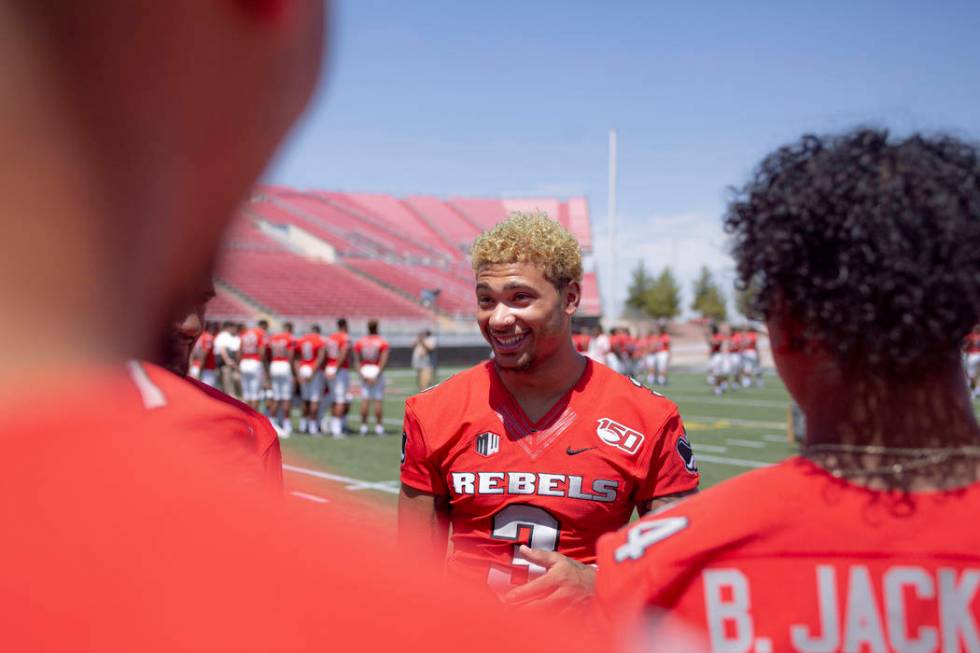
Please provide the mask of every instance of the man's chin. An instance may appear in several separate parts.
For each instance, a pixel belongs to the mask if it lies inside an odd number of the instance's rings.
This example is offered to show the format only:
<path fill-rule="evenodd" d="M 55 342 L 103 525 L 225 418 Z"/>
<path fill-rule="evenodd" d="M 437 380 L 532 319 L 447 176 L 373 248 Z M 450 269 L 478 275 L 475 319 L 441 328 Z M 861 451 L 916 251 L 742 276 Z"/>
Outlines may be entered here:
<path fill-rule="evenodd" d="M 523 355 L 518 357 L 502 356 L 495 357 L 495 361 L 499 369 L 509 372 L 527 372 L 531 370 L 534 362 L 534 357 L 527 355 Z"/>

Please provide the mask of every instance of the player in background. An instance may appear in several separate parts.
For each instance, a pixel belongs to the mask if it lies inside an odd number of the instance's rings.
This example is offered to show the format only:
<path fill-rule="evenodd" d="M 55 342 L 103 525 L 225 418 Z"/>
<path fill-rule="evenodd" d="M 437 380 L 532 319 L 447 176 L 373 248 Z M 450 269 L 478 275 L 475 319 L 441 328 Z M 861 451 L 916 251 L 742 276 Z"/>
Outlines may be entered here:
<path fill-rule="evenodd" d="M 296 341 L 294 361 L 295 375 L 300 385 L 300 395 L 303 402 L 303 411 L 300 421 L 300 432 L 316 436 L 320 434 L 320 402 L 325 393 L 326 383 L 323 370 L 325 363 L 325 341 L 321 334 L 321 327 L 317 324 L 313 324 L 305 335 Z"/>
<path fill-rule="evenodd" d="M 666 324 L 658 324 L 658 334 L 652 336 L 654 344 L 653 363 L 653 372 L 657 384 L 664 386 L 668 385 L 668 380 L 671 352 L 671 338 L 668 332 Z"/>
<path fill-rule="evenodd" d="M 763 381 L 760 369 L 758 349 L 758 334 L 754 326 L 747 324 L 742 329 L 742 385 L 747 388 L 754 384 L 758 387 L 763 387 Z"/>
<path fill-rule="evenodd" d="M 244 330 L 241 335 L 241 359 L 239 363 L 239 369 L 241 374 L 242 394 L 243 400 L 255 410 L 259 410 L 262 402 L 266 380 L 265 376 L 267 356 L 266 348 L 268 337 L 268 322 L 263 319 L 257 322 L 255 326 Z"/>
<path fill-rule="evenodd" d="M 741 387 L 743 370 L 742 367 L 742 335 L 739 328 L 733 324 L 729 324 L 727 328 L 728 332 L 726 338 L 727 366 L 730 383 L 729 388 L 734 391 Z"/>
<path fill-rule="evenodd" d="M 707 339 L 709 351 L 709 370 L 708 381 L 713 387 L 714 394 L 720 396 L 728 388 L 729 361 L 725 350 L 727 342 L 726 337 L 721 333 L 717 324 L 711 322 L 710 333 Z"/>
<path fill-rule="evenodd" d="M 337 439 L 342 439 L 346 437 L 347 425 L 347 418 L 351 400 L 349 371 L 351 354 L 350 338 L 348 332 L 348 323 L 346 318 L 339 318 L 337 322 L 337 330 L 328 336 L 325 343 L 326 351 L 326 360 L 325 377 L 329 386 L 332 404 L 329 426 L 331 436 Z"/>
<path fill-rule="evenodd" d="M 238 368 L 240 353 L 241 341 L 236 324 L 230 321 L 225 321 L 222 326 L 221 331 L 215 336 L 214 349 L 219 376 L 220 389 L 230 396 L 240 395 L 240 374 Z"/>
<path fill-rule="evenodd" d="M 591 339 L 587 327 L 579 327 L 574 330 L 572 338 L 575 349 L 580 355 L 588 355 L 589 349 L 590 349 Z"/>
<path fill-rule="evenodd" d="M 389 343 L 378 333 L 378 320 L 372 319 L 367 322 L 368 334 L 357 340 L 353 348 L 355 364 L 359 372 L 361 383 L 361 418 L 360 435 L 368 434 L 369 408 L 373 405 L 376 422 L 375 434 L 382 437 L 385 433 L 383 419 L 383 405 L 385 385 L 384 372 L 387 366 L 390 350 Z"/>
<path fill-rule="evenodd" d="M 765 317 L 778 373 L 807 418 L 802 456 L 736 477 L 600 542 L 598 597 L 604 612 L 617 622 L 655 615 L 692 625 L 705 634 L 704 651 L 980 651 L 978 592 L 980 585 L 980 531 L 975 526 L 980 507 L 980 429 L 961 379 L 959 343 L 980 314 L 980 222 L 974 208 L 980 205 L 980 160 L 976 147 L 947 136 L 892 138 L 884 131 L 860 130 L 833 137 L 807 136 L 770 154 L 728 207 L 725 224 L 741 281 L 758 284 L 753 309 Z M 663 651 L 676 648 L 661 633 L 646 631 Z"/>
<path fill-rule="evenodd" d="M 292 423 L 290 412 L 295 381 L 294 374 L 294 362 L 296 339 L 293 334 L 294 328 L 292 322 L 284 322 L 282 331 L 269 337 L 267 344 L 269 362 L 269 375 L 272 393 L 272 399 L 269 409 L 269 418 L 283 438 L 292 434 Z"/>
<path fill-rule="evenodd" d="M 405 541 L 423 542 L 445 557 L 451 528 L 452 550 L 446 562 L 451 574 L 491 588 L 509 602 L 554 607 L 586 600 L 591 589 L 595 542 L 599 535 L 627 524 L 635 508 L 642 513 L 697 489 L 699 474 L 675 404 L 576 352 L 571 337 L 571 321 L 580 302 L 581 254 L 573 235 L 544 215 L 516 214 L 477 238 L 470 253 L 476 279 L 477 321 L 495 356 L 406 401 L 398 530 Z"/>
<path fill-rule="evenodd" d="M 435 377 L 436 359 L 436 351 L 437 342 L 435 337 L 429 329 L 424 329 L 417 335 L 412 347 L 412 367 L 415 371 L 417 387 L 419 391 L 425 390 L 432 385 Z"/>
<path fill-rule="evenodd" d="M 189 374 L 192 378 L 197 379 L 210 386 L 217 388 L 218 383 L 216 358 L 214 350 L 214 341 L 219 329 L 219 323 L 211 321 L 207 323 L 206 329 L 202 333 L 195 344 L 191 354 L 191 366 Z"/>
<path fill-rule="evenodd" d="M 966 337 L 964 344 L 964 367 L 972 399 L 980 398 L 980 324 L 977 324 Z"/>
<path fill-rule="evenodd" d="M 597 325 L 593 329 L 592 335 L 587 356 L 594 361 L 608 366 L 608 358 L 610 355 L 610 340 L 608 336 L 601 325 Z"/>

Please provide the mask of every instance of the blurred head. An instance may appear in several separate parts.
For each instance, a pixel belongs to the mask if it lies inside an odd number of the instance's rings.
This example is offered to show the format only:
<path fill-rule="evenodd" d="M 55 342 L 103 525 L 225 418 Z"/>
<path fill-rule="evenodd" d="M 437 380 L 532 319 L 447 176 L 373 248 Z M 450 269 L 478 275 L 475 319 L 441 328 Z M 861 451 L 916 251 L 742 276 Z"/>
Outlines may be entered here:
<path fill-rule="evenodd" d="M 837 136 L 820 137 L 809 135 L 770 154 L 757 168 L 754 178 L 737 192 L 725 216 L 726 231 L 732 236 L 740 286 L 756 290 L 752 308 L 766 318 L 775 361 L 791 392 L 800 396 L 813 369 L 832 365 L 845 380 L 871 376 L 895 382 L 915 378 L 956 357 L 961 339 L 980 316 L 980 171 L 976 148 L 949 136 L 893 138 L 886 131 L 863 129 Z"/>
<path fill-rule="evenodd" d="M 265 331 L 269 329 L 269 324 L 267 320 L 263 319 L 257 321 L 257 326 L 261 329 Z"/>
<path fill-rule="evenodd" d="M 321 332 L 321 328 L 319 324 L 314 324 L 310 326 L 310 332 L 318 334 L 322 333 Z"/>
<path fill-rule="evenodd" d="M 373 319 L 367 322 L 368 333 L 372 335 L 377 335 L 378 331 L 378 321 Z"/>
<path fill-rule="evenodd" d="M 36 58 L 53 90 L 52 103 L 71 132 L 64 149 L 80 153 L 92 190 L 105 198 L 99 228 L 117 240 L 118 251 L 137 252 L 161 305 L 161 314 L 176 314 L 199 294 L 199 280 L 209 276 L 223 230 L 312 94 L 318 76 L 325 20 L 324 0 L 170 0 L 162 2 L 55 0 L 7 0 L 3 17 L 16 16 L 30 42 L 24 44 L 22 55 Z"/>
<path fill-rule="evenodd" d="M 342 332 L 347 332 L 348 328 L 348 323 L 346 318 L 339 318 L 337 321 L 337 329 Z"/>
<path fill-rule="evenodd" d="M 292 334 L 294 330 L 294 326 L 292 322 L 291 322 L 286 321 L 283 325 L 283 330 L 287 333 L 288 333 Z"/>
<path fill-rule="evenodd" d="M 207 328 L 207 332 L 212 335 L 216 335 L 219 331 L 220 326 L 218 322 L 213 321 L 208 323 Z"/>
<path fill-rule="evenodd" d="M 188 372 L 190 355 L 195 343 L 204 331 L 206 305 L 215 296 L 213 285 L 209 283 L 206 287 L 202 288 L 198 296 L 193 303 L 186 307 L 182 313 L 168 325 L 158 358 L 154 362 L 181 376 L 185 376 Z"/>
<path fill-rule="evenodd" d="M 528 371 L 563 347 L 570 347 L 571 321 L 581 298 L 580 284 L 582 273 L 581 253 L 574 237 L 557 223 L 542 215 L 516 214 L 479 236 L 474 242 L 471 255 L 476 278 L 477 318 L 481 331 L 493 350 L 496 364 L 503 370 Z"/>

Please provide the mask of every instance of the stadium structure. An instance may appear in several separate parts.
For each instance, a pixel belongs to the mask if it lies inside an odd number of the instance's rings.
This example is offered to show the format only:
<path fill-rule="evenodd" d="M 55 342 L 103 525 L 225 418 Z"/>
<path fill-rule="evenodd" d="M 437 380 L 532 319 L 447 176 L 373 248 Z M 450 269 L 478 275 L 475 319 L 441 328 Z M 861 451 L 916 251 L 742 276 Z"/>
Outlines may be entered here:
<path fill-rule="evenodd" d="M 264 317 L 274 322 L 289 320 L 301 326 L 317 321 L 329 330 L 335 318 L 347 317 L 355 329 L 368 318 L 378 318 L 393 344 L 407 344 L 421 328 L 437 329 L 446 345 L 456 341 L 461 345 L 480 341 L 473 317 L 475 303 L 468 251 L 474 238 L 515 211 L 542 211 L 571 231 L 582 246 L 585 263 L 582 302 L 576 320 L 590 325 L 599 322 L 600 299 L 593 255 L 589 207 L 585 197 L 553 198 L 498 199 L 463 197 L 441 198 L 419 195 L 400 197 L 387 194 L 297 190 L 279 186 L 260 186 L 242 208 L 227 237 L 216 277 L 217 296 L 208 308 L 209 319 L 249 321 Z"/>

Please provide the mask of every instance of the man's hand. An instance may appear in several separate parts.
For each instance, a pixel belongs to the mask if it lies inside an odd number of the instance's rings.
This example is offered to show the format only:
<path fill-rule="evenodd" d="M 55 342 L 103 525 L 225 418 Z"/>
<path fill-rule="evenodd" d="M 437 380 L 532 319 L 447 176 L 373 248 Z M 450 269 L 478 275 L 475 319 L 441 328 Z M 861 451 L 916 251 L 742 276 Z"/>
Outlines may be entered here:
<path fill-rule="evenodd" d="M 592 597 L 596 571 L 594 567 L 586 565 L 553 551 L 535 550 L 522 544 L 519 551 L 522 557 L 532 563 L 545 568 L 546 572 L 541 576 L 525 584 L 510 591 L 500 598 L 505 603 L 522 607 L 556 609 L 567 612 L 587 611 Z"/>

